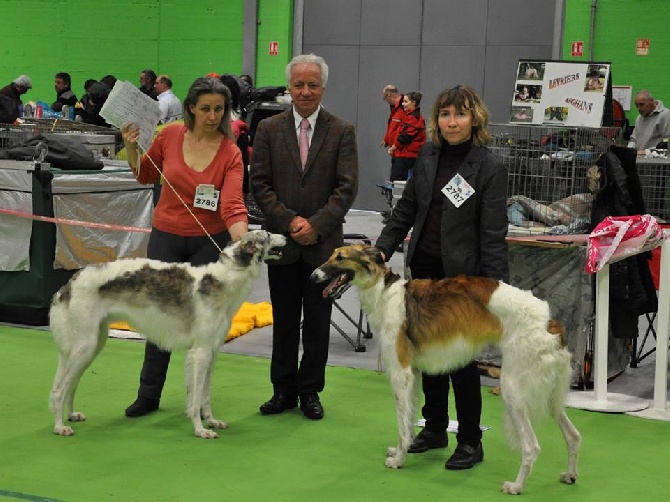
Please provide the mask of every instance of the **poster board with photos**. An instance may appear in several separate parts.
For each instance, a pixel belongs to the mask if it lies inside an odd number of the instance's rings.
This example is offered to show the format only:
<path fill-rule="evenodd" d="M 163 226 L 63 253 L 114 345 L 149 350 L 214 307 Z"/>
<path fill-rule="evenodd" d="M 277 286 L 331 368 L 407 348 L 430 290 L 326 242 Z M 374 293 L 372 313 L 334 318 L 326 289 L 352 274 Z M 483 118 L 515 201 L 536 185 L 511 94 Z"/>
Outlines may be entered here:
<path fill-rule="evenodd" d="M 607 112 L 611 105 L 611 63 L 606 62 L 542 61 L 534 60 L 519 60 L 510 113 L 509 122 L 517 124 L 599 127 L 607 124 Z"/>

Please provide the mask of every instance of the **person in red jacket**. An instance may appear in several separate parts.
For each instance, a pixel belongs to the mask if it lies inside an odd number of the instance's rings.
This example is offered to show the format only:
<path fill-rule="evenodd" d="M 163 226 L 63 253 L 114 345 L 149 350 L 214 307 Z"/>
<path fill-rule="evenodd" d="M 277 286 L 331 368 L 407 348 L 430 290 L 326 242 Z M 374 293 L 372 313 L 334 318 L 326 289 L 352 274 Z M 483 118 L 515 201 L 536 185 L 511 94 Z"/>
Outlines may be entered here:
<path fill-rule="evenodd" d="M 405 112 L 402 106 L 404 96 L 400 93 L 395 85 L 389 84 L 384 87 L 383 92 L 383 99 L 390 105 L 390 113 L 385 134 L 381 145 L 387 148 L 391 147 L 394 143 L 396 139 L 398 131 L 405 117 Z M 392 156 L 390 181 L 394 181 L 394 171 L 395 157 Z"/>
<path fill-rule="evenodd" d="M 419 149 L 426 141 L 426 128 L 424 119 L 420 111 L 420 104 L 422 95 L 419 91 L 407 93 L 403 98 L 402 105 L 405 115 L 401 124 L 397 131 L 396 138 L 388 149 L 388 153 L 392 156 L 393 160 L 392 164 L 391 181 L 399 180 L 404 181 L 411 177 L 411 173 L 419 153 Z"/>

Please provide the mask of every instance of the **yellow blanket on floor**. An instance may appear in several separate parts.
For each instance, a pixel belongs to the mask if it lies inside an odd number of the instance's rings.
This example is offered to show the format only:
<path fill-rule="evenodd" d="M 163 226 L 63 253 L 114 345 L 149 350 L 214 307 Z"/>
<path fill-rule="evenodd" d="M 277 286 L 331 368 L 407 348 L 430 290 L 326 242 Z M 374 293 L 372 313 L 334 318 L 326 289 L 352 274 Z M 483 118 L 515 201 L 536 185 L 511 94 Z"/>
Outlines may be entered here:
<path fill-rule="evenodd" d="M 248 332 L 255 328 L 271 325 L 273 322 L 271 305 L 268 301 L 255 304 L 248 302 L 244 302 L 234 317 L 226 341 L 231 340 Z M 130 331 L 136 331 L 129 324 L 122 322 L 111 323 L 109 328 Z"/>

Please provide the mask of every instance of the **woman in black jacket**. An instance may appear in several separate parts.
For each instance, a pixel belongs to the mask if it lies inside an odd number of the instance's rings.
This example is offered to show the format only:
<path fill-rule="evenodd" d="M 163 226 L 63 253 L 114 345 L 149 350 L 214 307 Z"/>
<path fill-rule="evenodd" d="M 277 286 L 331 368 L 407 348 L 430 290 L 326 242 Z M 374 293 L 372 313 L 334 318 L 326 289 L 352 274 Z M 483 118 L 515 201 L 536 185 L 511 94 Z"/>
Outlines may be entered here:
<path fill-rule="evenodd" d="M 468 86 L 458 85 L 439 93 L 431 112 L 429 132 L 431 141 L 421 148 L 414 171 L 376 244 L 387 260 L 413 227 L 406 258 L 413 279 L 427 278 L 437 279 L 454 277 L 461 274 L 496 278 L 507 282 L 509 277 L 506 238 L 508 222 L 506 212 L 507 186 L 507 172 L 501 161 L 484 146 L 489 138 L 487 109 L 478 94 Z M 448 469 L 468 469 L 483 460 L 482 434 L 479 426 L 482 406 L 479 371 L 474 361 L 465 367 L 450 374 L 422 376 L 425 404 L 421 410 L 426 421 L 425 427 L 413 441 L 408 451 L 412 454 L 447 446 L 448 396 L 451 381 L 454 388 L 455 405 L 459 424 L 456 450 L 444 465 Z"/>

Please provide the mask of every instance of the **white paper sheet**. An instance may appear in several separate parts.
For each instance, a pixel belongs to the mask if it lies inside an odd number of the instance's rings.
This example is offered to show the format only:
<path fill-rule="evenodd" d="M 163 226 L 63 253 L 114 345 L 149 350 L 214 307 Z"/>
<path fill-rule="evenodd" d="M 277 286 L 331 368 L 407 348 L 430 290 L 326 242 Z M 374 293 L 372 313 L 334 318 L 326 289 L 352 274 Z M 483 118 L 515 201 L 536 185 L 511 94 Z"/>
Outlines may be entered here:
<path fill-rule="evenodd" d="M 143 150 L 147 150 L 152 142 L 155 129 L 161 117 L 158 102 L 143 93 L 129 81 L 122 81 L 118 80 L 115 84 L 108 98 L 102 108 L 100 114 L 109 124 L 119 128 L 131 121 L 140 128 L 139 144 Z"/>

